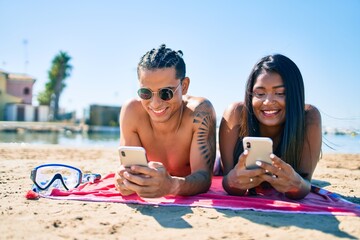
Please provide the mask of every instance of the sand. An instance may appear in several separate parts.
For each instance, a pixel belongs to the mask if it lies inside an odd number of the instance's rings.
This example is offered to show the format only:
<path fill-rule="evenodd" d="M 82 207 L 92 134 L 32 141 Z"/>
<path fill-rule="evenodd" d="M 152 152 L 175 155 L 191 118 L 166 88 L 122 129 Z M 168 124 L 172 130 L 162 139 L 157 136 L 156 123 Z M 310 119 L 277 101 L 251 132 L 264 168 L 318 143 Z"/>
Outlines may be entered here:
<path fill-rule="evenodd" d="M 127 204 L 56 200 L 45 199 L 33 200 L 27 200 L 24 196 L 32 184 L 29 175 L 32 168 L 43 163 L 63 163 L 75 166 L 86 172 L 96 172 L 104 175 L 115 170 L 118 164 L 118 156 L 115 148 L 85 148 L 65 147 L 54 145 L 38 145 L 0 144 L 0 213 L 0 239 L 200 239 L 354 239 L 360 239 L 360 217 L 296 214 L 285 214 L 248 211 L 220 210 L 196 207 L 158 207 Z M 313 183 L 326 189 L 340 194 L 345 198 L 360 205 L 360 154 L 326 154 L 320 161 L 314 175 Z"/>

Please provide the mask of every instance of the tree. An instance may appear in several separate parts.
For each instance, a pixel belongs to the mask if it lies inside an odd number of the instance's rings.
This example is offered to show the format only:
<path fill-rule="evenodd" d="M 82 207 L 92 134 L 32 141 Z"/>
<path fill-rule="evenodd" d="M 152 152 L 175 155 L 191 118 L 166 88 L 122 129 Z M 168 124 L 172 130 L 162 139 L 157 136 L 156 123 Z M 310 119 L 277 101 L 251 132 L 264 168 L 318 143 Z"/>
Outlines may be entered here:
<path fill-rule="evenodd" d="M 52 61 L 52 65 L 50 70 L 48 71 L 48 75 L 49 81 L 46 83 L 44 91 L 39 93 L 38 98 L 39 104 L 44 105 L 51 105 L 53 100 L 53 108 L 54 120 L 58 119 L 59 108 L 59 104 L 60 96 L 63 90 L 66 86 L 64 80 L 70 76 L 71 71 L 73 67 L 69 63 L 71 57 L 65 52 L 60 51 L 58 55 L 56 55 Z"/>

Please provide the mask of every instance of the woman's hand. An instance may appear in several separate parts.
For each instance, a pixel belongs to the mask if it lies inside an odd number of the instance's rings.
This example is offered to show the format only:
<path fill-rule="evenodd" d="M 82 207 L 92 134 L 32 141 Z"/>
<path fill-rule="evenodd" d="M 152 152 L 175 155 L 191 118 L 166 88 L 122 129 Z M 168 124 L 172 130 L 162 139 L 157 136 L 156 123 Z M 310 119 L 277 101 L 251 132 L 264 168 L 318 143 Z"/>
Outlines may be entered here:
<path fill-rule="evenodd" d="M 232 189 L 238 189 L 243 190 L 242 194 L 244 194 L 246 190 L 257 186 L 263 182 L 265 180 L 261 177 L 265 174 L 265 170 L 261 168 L 255 169 L 250 170 L 246 169 L 245 164 L 248 153 L 248 150 L 246 150 L 239 156 L 239 160 L 238 162 L 232 170 L 227 174 L 226 179 L 226 185 Z M 242 193 L 237 193 L 240 194 Z"/>
<path fill-rule="evenodd" d="M 304 180 L 291 166 L 275 155 L 271 154 L 270 158 L 272 159 L 273 163 L 272 165 L 264 163 L 260 161 L 257 161 L 256 164 L 263 169 L 267 173 L 261 175 L 260 178 L 264 181 L 268 182 L 279 192 L 285 193 L 290 196 L 295 194 L 295 195 L 299 194 L 299 196 L 306 192 L 310 191 L 310 187 L 307 181 Z M 299 198 L 295 196 L 294 198 Z"/>

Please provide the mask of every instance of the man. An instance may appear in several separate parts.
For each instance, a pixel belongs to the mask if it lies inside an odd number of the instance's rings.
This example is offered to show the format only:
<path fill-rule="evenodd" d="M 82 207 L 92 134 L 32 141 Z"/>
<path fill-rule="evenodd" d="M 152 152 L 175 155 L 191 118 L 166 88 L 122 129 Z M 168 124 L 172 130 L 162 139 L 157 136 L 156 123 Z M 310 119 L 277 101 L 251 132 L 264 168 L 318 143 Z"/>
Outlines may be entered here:
<path fill-rule="evenodd" d="M 129 195 L 135 193 L 142 197 L 159 197 L 167 195 L 193 195 L 207 191 L 211 185 L 212 171 L 216 153 L 216 118 L 214 109 L 211 103 L 205 98 L 190 96 L 186 95 L 191 80 L 185 76 L 186 70 L 181 51 L 174 51 L 162 44 L 158 49 L 153 49 L 146 53 L 140 60 L 137 69 L 140 88 L 138 92 L 140 99 L 132 99 L 122 107 L 120 115 L 120 128 L 121 132 L 120 145 L 125 146 L 141 146 L 145 148 L 149 162 L 147 167 L 136 165 L 126 168 L 122 164 L 116 175 L 115 185 L 122 195 Z"/>

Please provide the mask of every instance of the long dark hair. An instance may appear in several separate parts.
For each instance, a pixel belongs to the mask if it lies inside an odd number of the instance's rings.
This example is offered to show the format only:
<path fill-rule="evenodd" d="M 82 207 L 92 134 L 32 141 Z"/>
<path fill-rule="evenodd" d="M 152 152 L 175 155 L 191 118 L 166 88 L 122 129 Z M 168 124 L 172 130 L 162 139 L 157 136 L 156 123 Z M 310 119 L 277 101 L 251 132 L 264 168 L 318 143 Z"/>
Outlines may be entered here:
<path fill-rule="evenodd" d="M 253 68 L 247 80 L 244 104 L 241 114 L 240 125 L 239 140 L 246 136 L 260 136 L 259 123 L 254 114 L 254 111 L 252 105 L 252 91 L 256 80 L 261 73 L 266 72 L 276 73 L 280 75 L 284 84 L 286 96 L 285 104 L 286 104 L 285 122 L 280 143 L 276 150 L 274 148 L 274 153 L 290 165 L 296 170 L 298 169 L 301 158 L 304 140 L 305 130 L 305 99 L 303 78 L 300 71 L 294 62 L 287 57 L 280 54 L 264 56 Z M 239 149 L 235 149 L 237 157 L 239 156 Z M 242 148 L 242 144 L 237 144 L 237 148 Z M 243 149 L 240 150 L 242 153 Z"/>

